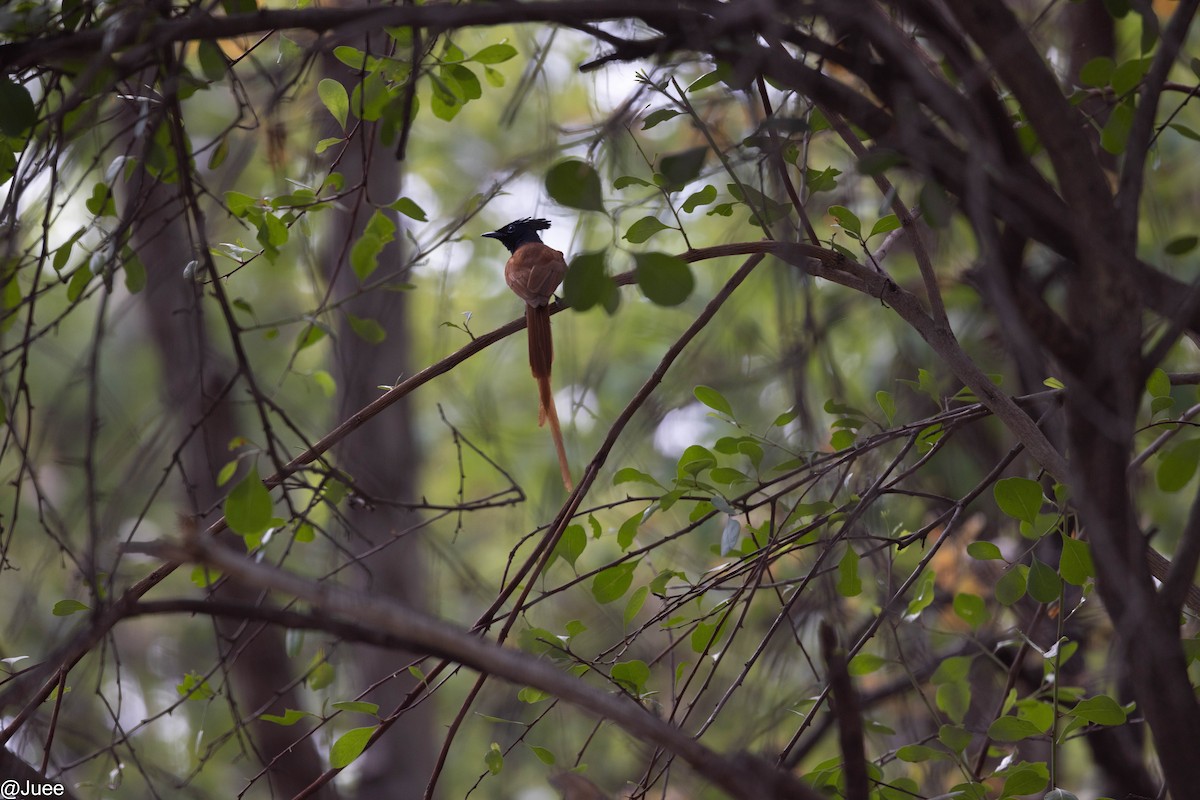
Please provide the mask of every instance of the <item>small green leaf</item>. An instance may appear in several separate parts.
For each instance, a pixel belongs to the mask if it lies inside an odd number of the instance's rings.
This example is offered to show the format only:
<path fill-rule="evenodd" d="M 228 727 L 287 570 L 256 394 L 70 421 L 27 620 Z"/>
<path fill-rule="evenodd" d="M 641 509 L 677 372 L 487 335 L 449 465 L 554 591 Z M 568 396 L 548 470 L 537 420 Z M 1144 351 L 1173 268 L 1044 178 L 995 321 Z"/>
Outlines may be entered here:
<path fill-rule="evenodd" d="M 709 184 L 700 190 L 691 194 L 681 205 L 681 209 L 686 213 L 690 213 L 700 206 L 710 204 L 717 196 L 717 191 L 713 185 Z"/>
<path fill-rule="evenodd" d="M 664 108 L 653 111 L 646 116 L 643 123 L 642 130 L 648 130 L 658 125 L 679 115 L 683 112 L 668 108 Z"/>
<path fill-rule="evenodd" d="M 1041 486 L 1036 481 L 1021 477 L 1004 478 L 997 482 L 993 490 L 994 496 L 1001 511 L 1013 518 L 1033 524 L 1036 520 L 1043 501 Z"/>
<path fill-rule="evenodd" d="M 860 652 L 851 659 L 847 666 L 847 670 L 850 675 L 857 677 L 873 673 L 883 666 L 887 663 L 886 659 L 878 655 L 864 652 Z"/>
<path fill-rule="evenodd" d="M 265 713 L 260 715 L 258 719 L 282 726 L 291 726 L 308 717 L 313 715 L 304 711 L 288 708 L 283 715 L 274 715 Z"/>
<path fill-rule="evenodd" d="M 633 577 L 638 561 L 630 561 L 617 564 L 602 571 L 594 577 L 591 589 L 594 598 L 598 603 L 605 604 L 615 601 L 625 594 L 631 586 Z"/>
<path fill-rule="evenodd" d="M 712 622 L 702 622 L 697 625 L 690 637 L 690 646 L 695 653 L 702 654 L 706 652 L 719 641 L 723 634 L 725 626 L 720 620 Z"/>
<path fill-rule="evenodd" d="M 969 683 L 964 680 L 945 683 L 938 686 L 935 695 L 935 703 L 938 709 L 944 712 L 950 720 L 956 724 L 962 724 L 970 705 L 971 692 Z"/>
<path fill-rule="evenodd" d="M 1200 438 L 1183 441 L 1163 454 L 1156 472 L 1156 482 L 1160 490 L 1167 492 L 1176 492 L 1184 488 L 1191 480 L 1200 462 Z"/>
<path fill-rule="evenodd" d="M 988 727 L 988 736 L 998 742 L 1014 742 L 1041 736 L 1042 732 L 1032 722 L 1012 716 L 1002 716 Z"/>
<path fill-rule="evenodd" d="M 1070 537 L 1063 532 L 1059 571 L 1064 581 L 1076 586 L 1082 586 L 1091 578 L 1095 577 L 1095 569 L 1090 552 L 1090 546 L 1086 542 Z"/>
<path fill-rule="evenodd" d="M 961 727 L 952 725 L 942 725 L 939 730 L 938 737 L 940 742 L 952 751 L 961 753 L 970 745 L 973 739 L 973 735 L 968 731 Z"/>
<path fill-rule="evenodd" d="M 1026 583 L 1025 570 L 1022 565 L 1013 568 L 1002 575 L 995 585 L 994 594 L 998 602 L 1006 606 L 1011 606 L 1026 594 Z"/>
<path fill-rule="evenodd" d="M 643 606 L 649 592 L 649 586 L 641 586 L 632 593 L 627 601 L 623 616 L 623 622 L 626 627 L 631 623 Z"/>
<path fill-rule="evenodd" d="M 64 599 L 55 603 L 52 610 L 52 614 L 59 617 L 68 616 L 77 612 L 90 610 L 90 607 L 80 601 L 73 599 Z"/>
<path fill-rule="evenodd" d="M 179 695 L 189 700 L 207 700 L 216 695 L 206 680 L 199 673 L 187 672 L 180 683 L 176 685 L 176 690 Z"/>
<path fill-rule="evenodd" d="M 524 687 L 517 693 L 517 699 L 521 702 L 528 704 L 534 704 L 544 701 L 550 697 L 549 693 L 530 687 Z"/>
<path fill-rule="evenodd" d="M 340 127 L 345 128 L 349 112 L 349 97 L 344 86 L 339 81 L 329 78 L 324 78 L 319 83 L 317 89 L 319 97 L 327 109 L 338 123 Z"/>
<path fill-rule="evenodd" d="M 1099 88 L 1108 86 L 1115 66 L 1113 59 L 1106 56 L 1100 56 L 1090 60 L 1082 66 L 1079 72 L 1080 83 L 1084 86 Z"/>
<path fill-rule="evenodd" d="M 574 568 L 578 558 L 585 550 L 587 543 L 587 537 L 582 525 L 570 525 L 563 533 L 555 547 L 554 552 L 554 557 L 560 557 Z"/>
<path fill-rule="evenodd" d="M 729 417 L 733 416 L 732 409 L 725 397 L 718 391 L 710 387 L 703 385 L 697 385 L 694 390 L 694 394 L 697 400 L 712 409 Z"/>
<path fill-rule="evenodd" d="M 545 186 L 550 197 L 562 205 L 577 209 L 604 212 L 604 207 L 600 179 L 598 174 L 588 163 L 574 159 L 566 159 L 553 166 L 548 172 L 545 179 Z"/>
<path fill-rule="evenodd" d="M 657 305 L 674 306 L 684 302 L 693 290 L 695 281 L 690 266 L 677 257 L 657 252 L 635 253 L 636 264 L 635 277 L 639 287 L 645 296 Z"/>
<path fill-rule="evenodd" d="M 373 319 L 360 317 L 347 313 L 347 320 L 352 330 L 358 337 L 371 344 L 378 345 L 386 339 L 386 332 L 380 323 Z"/>
<path fill-rule="evenodd" d="M 670 228 L 653 216 L 646 216 L 633 223 L 629 228 L 623 238 L 632 243 L 636 244 L 645 242 L 654 235 L 659 232 Z"/>
<path fill-rule="evenodd" d="M 855 238 L 860 238 L 861 234 L 861 222 L 857 216 L 845 206 L 835 205 L 829 208 L 828 212 L 837 222 L 840 227 Z"/>
<path fill-rule="evenodd" d="M 389 209 L 396 211 L 410 218 L 420 222 L 424 222 L 428 219 L 425 211 L 414 201 L 407 197 L 401 197 L 388 206 Z"/>
<path fill-rule="evenodd" d="M 635 694 L 640 694 L 644 692 L 646 683 L 650 676 L 650 670 L 644 661 L 632 660 L 625 662 L 618 662 L 611 668 L 611 676 L 613 680 L 627 690 Z"/>
<path fill-rule="evenodd" d="M 1101 132 L 1101 147 L 1107 152 L 1113 155 L 1120 155 L 1124 152 L 1132 125 L 1134 116 L 1134 110 L 1128 102 L 1118 103 L 1111 111 L 1110 115 Z"/>
<path fill-rule="evenodd" d="M 666 188 L 671 191 L 681 190 L 698 176 L 702 170 L 708 151 L 708 146 L 701 146 L 663 157 L 659 165 L 659 171 L 666 179 Z"/>
<path fill-rule="evenodd" d="M 484 757 L 485 764 L 492 775 L 497 775 L 503 770 L 504 758 L 498 743 L 492 742 Z"/>
<path fill-rule="evenodd" d="M 890 232 L 901 227 L 901 222 L 896 214 L 890 214 L 876 221 L 872 228 L 868 238 L 873 237 L 879 234 Z"/>
<path fill-rule="evenodd" d="M 984 599 L 974 594 L 964 592 L 956 595 L 953 600 L 953 608 L 956 615 L 968 623 L 973 629 L 977 629 L 989 619 Z"/>
<path fill-rule="evenodd" d="M 626 467 L 619 470 L 613 478 L 613 485 L 619 485 L 623 483 L 636 482 L 651 484 L 663 488 L 661 484 L 652 476 L 646 473 L 631 467 Z"/>
<path fill-rule="evenodd" d="M 486 47 L 471 56 L 468 60 L 487 65 L 502 63 L 511 59 L 517 56 L 518 52 L 516 48 L 506 43 L 497 43 Z"/>
<path fill-rule="evenodd" d="M 224 512 L 227 524 L 235 532 L 243 536 L 253 536 L 263 533 L 270 525 L 273 515 L 273 504 L 269 492 L 259 477 L 256 466 L 252 465 L 249 471 L 243 478 L 230 492 L 224 504 Z"/>
<path fill-rule="evenodd" d="M 1173 239 L 1164 246 L 1164 253 L 1171 255 L 1182 255 L 1192 251 L 1200 241 L 1200 237 L 1193 235 L 1186 235 Z"/>
<path fill-rule="evenodd" d="M 1002 560 L 1003 556 L 999 547 L 991 541 L 977 541 L 967 545 L 967 553 L 973 558 L 977 560 Z"/>
<path fill-rule="evenodd" d="M 836 587 L 838 594 L 844 597 L 853 597 L 862 593 L 862 582 L 858 572 L 859 556 L 853 547 L 848 547 L 838 566 L 838 576 Z"/>
<path fill-rule="evenodd" d="M 896 410 L 895 402 L 893 396 L 887 391 L 880 390 L 876 392 L 876 400 L 878 405 L 885 415 L 889 425 L 894 421 Z"/>
<path fill-rule="evenodd" d="M 1126 723 L 1128 716 L 1125 710 L 1117 702 L 1107 695 L 1098 695 L 1078 702 L 1069 714 L 1085 721 L 1107 726 L 1122 725 Z"/>
<path fill-rule="evenodd" d="M 378 715 L 379 708 L 378 704 L 361 701 L 339 701 L 331 704 L 333 708 L 344 711 L 351 712 L 363 713 L 374 716 Z"/>
<path fill-rule="evenodd" d="M 332 745 L 329 756 L 330 766 L 335 769 L 343 769 L 355 761 L 365 749 L 368 742 L 377 728 L 372 726 L 352 729 L 341 735 Z"/>
<path fill-rule="evenodd" d="M 931 760 L 944 760 L 949 758 L 948 754 L 930 747 L 923 745 L 910 745 L 901 746 L 896 752 L 896 756 L 899 760 L 911 763 L 918 763 Z"/>
<path fill-rule="evenodd" d="M 1041 603 L 1050 603 L 1058 600 L 1062 587 L 1061 580 L 1057 572 L 1034 556 L 1027 579 L 1028 591 L 1031 597 Z"/>
<path fill-rule="evenodd" d="M 611 314 L 616 310 L 620 299 L 618 288 L 606 269 L 607 251 L 603 250 L 597 252 L 583 253 L 575 256 L 568 267 L 563 284 L 563 301 L 576 311 L 585 311 L 597 305 L 602 305 Z"/>
<path fill-rule="evenodd" d="M 926 570 L 916 582 L 913 589 L 914 595 L 907 608 L 905 618 L 914 621 L 926 607 L 933 603 L 935 574 L 930 570 Z"/>
<path fill-rule="evenodd" d="M 529 749 L 533 752 L 538 759 L 548 766 L 553 766 L 556 762 L 556 758 L 552 752 L 544 747 L 529 745 Z"/>
<path fill-rule="evenodd" d="M 36 109 L 29 91 L 23 86 L 14 82 L 8 76 L 0 77 L 0 133 L 12 137 L 22 137 L 37 119 Z"/>

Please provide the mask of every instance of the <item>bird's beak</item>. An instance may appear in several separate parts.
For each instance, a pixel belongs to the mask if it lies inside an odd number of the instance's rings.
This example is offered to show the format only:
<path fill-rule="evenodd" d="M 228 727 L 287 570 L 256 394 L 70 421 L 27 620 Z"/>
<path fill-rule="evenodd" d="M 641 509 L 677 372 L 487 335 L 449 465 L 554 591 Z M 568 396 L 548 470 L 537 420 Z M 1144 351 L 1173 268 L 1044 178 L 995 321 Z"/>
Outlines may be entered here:
<path fill-rule="evenodd" d="M 492 238 L 497 239 L 501 238 L 499 232 L 493 232 L 482 234 L 482 238 Z"/>

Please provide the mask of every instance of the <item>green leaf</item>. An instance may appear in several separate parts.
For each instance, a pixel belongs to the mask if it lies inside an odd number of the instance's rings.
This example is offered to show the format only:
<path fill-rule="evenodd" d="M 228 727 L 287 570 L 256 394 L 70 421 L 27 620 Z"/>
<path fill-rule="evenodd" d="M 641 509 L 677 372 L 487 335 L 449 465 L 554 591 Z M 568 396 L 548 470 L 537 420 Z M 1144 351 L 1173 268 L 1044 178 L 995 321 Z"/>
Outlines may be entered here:
<path fill-rule="evenodd" d="M 733 416 L 732 409 L 725 397 L 718 391 L 710 387 L 703 385 L 699 385 L 694 388 L 694 394 L 697 400 L 710 408 L 723 414 L 729 417 Z"/>
<path fill-rule="evenodd" d="M 955 752 L 963 752 L 971 743 L 973 739 L 973 735 L 968 731 L 961 727 L 952 725 L 942 725 L 939 730 L 938 737 L 939 741 L 949 749 Z"/>
<path fill-rule="evenodd" d="M 616 179 L 613 184 L 614 188 L 620 190 L 632 186 L 652 187 L 654 184 L 646 180 L 635 176 L 621 176 Z"/>
<path fill-rule="evenodd" d="M 845 206 L 835 205 L 829 208 L 828 213 L 834 217 L 840 227 L 855 238 L 861 238 L 861 222 L 857 216 Z"/>
<path fill-rule="evenodd" d="M 886 659 L 878 655 L 864 652 L 860 652 L 851 659 L 847 666 L 847 670 L 850 675 L 857 677 L 873 673 L 887 663 Z"/>
<path fill-rule="evenodd" d="M 999 547 L 991 541 L 977 541 L 967 545 L 967 553 L 973 558 L 977 560 L 1003 560 L 1003 556 Z"/>
<path fill-rule="evenodd" d="M 530 687 L 524 687 L 517 693 L 517 699 L 521 702 L 528 704 L 535 704 L 551 697 L 547 692 Z"/>
<path fill-rule="evenodd" d="M 648 130 L 658 125 L 679 115 L 683 112 L 668 108 L 663 108 L 652 112 L 646 116 L 643 123 L 642 130 Z"/>
<path fill-rule="evenodd" d="M 492 775 L 498 775 L 503 769 L 504 758 L 498 743 L 492 742 L 484 757 L 485 764 Z"/>
<path fill-rule="evenodd" d="M 636 267 L 635 277 L 639 287 L 645 296 L 657 305 L 674 306 L 684 302 L 693 290 L 695 281 L 690 266 L 679 258 L 663 253 L 649 252 L 635 254 Z"/>
<path fill-rule="evenodd" d="M 876 221 L 872 228 L 868 238 L 873 237 L 879 234 L 890 232 L 901 227 L 901 222 L 896 214 L 890 214 Z"/>
<path fill-rule="evenodd" d="M 1091 578 L 1095 577 L 1095 569 L 1090 552 L 1090 546 L 1085 542 L 1062 533 L 1062 548 L 1059 571 L 1064 581 L 1076 586 L 1082 586 Z"/>
<path fill-rule="evenodd" d="M 853 597 L 862 593 L 862 582 L 858 572 L 859 556 L 853 547 L 847 547 L 846 552 L 841 559 L 838 566 L 838 576 L 836 587 L 838 594 L 844 597 Z"/>
<path fill-rule="evenodd" d="M 1124 95 L 1136 89 L 1152 63 L 1152 58 L 1136 58 L 1126 61 L 1114 69 L 1110 77 L 1109 83 L 1115 93 L 1119 96 Z"/>
<path fill-rule="evenodd" d="M 877 403 L 885 415 L 889 426 L 894 420 L 896 409 L 895 402 L 893 396 L 887 391 L 879 390 L 875 395 Z"/>
<path fill-rule="evenodd" d="M 52 614 L 59 617 L 68 616 L 77 612 L 90 610 L 90 607 L 80 601 L 73 599 L 64 599 L 55 603 L 52 610 Z"/>
<path fill-rule="evenodd" d="M 719 641 L 723 634 L 726 626 L 722 620 L 711 622 L 702 622 L 697 625 L 690 637 L 690 647 L 696 654 L 703 654 Z"/>
<path fill-rule="evenodd" d="M 260 715 L 258 719 L 282 726 L 289 726 L 293 725 L 309 716 L 314 716 L 308 712 L 288 708 L 283 715 L 274 715 L 265 713 Z"/>
<path fill-rule="evenodd" d="M 602 605 L 615 601 L 625 594 L 631 586 L 634 572 L 639 562 L 634 560 L 617 564 L 602 571 L 595 576 L 592 583 L 591 591 L 595 600 Z"/>
<path fill-rule="evenodd" d="M 37 112 L 29 91 L 23 86 L 14 82 L 8 76 L 0 77 L 0 133 L 12 137 L 22 137 L 36 120 Z"/>
<path fill-rule="evenodd" d="M 116 209 L 112 191 L 105 183 L 99 182 L 93 185 L 91 196 L 85 202 L 85 206 L 89 212 L 96 216 L 116 216 Z"/>
<path fill-rule="evenodd" d="M 331 747 L 329 759 L 331 767 L 335 769 L 343 769 L 355 761 L 362 753 L 375 730 L 376 726 L 352 729 L 341 735 Z"/>
<path fill-rule="evenodd" d="M 1190 439 L 1180 443 L 1163 454 L 1156 472 L 1156 482 L 1160 490 L 1167 492 L 1176 492 L 1184 488 L 1191 480 L 1200 462 L 1200 439 Z"/>
<path fill-rule="evenodd" d="M 633 223 L 622 238 L 634 244 L 645 242 L 655 234 L 662 231 L 670 228 L 653 216 L 646 216 Z"/>
<path fill-rule="evenodd" d="M 970 706 L 971 692 L 969 682 L 965 681 L 956 681 L 939 685 L 935 694 L 935 705 L 942 711 L 956 724 L 961 724 Z"/>
<path fill-rule="evenodd" d="M 1012 606 L 1026 594 L 1026 582 L 1025 571 L 1018 565 L 1007 572 L 995 583 L 994 594 L 998 602 L 1006 606 Z"/>
<path fill-rule="evenodd" d="M 572 259 L 565 276 L 563 284 L 563 301 L 576 311 L 585 311 L 597 305 L 602 305 L 612 314 L 619 304 L 620 297 L 618 288 L 606 270 L 607 251 L 603 250 L 596 252 L 579 254 Z"/>
<path fill-rule="evenodd" d="M 944 760 L 949 758 L 948 754 L 930 747 L 923 745 L 910 745 L 901 746 L 896 752 L 896 756 L 899 760 L 911 763 L 918 763 L 931 760 Z"/>
<path fill-rule="evenodd" d="M 613 485 L 619 485 L 623 483 L 636 482 L 651 484 L 663 488 L 661 484 L 652 476 L 646 473 L 631 467 L 626 467 L 619 470 L 613 478 Z"/>
<path fill-rule="evenodd" d="M 969 656 L 953 656 L 943 659 L 930 678 L 930 682 L 936 685 L 966 681 L 975 657 Z"/>
<path fill-rule="evenodd" d="M 388 206 L 389 209 L 396 211 L 410 218 L 420 222 L 424 222 L 428 219 L 425 211 L 414 201 L 407 197 L 401 197 Z"/>
<path fill-rule="evenodd" d="M 631 594 L 623 613 L 623 622 L 626 627 L 631 623 L 643 606 L 649 592 L 649 586 L 641 586 Z"/>
<path fill-rule="evenodd" d="M 970 593 L 963 592 L 956 595 L 953 600 L 953 608 L 956 615 L 968 623 L 973 629 L 977 629 L 990 619 L 983 598 Z"/>
<path fill-rule="evenodd" d="M 659 165 L 659 171 L 666 179 L 666 189 L 673 191 L 682 189 L 699 175 L 702 170 L 708 151 L 707 146 L 701 146 L 663 157 Z"/>
<path fill-rule="evenodd" d="M 554 557 L 560 557 L 573 567 L 574 567 L 578 558 L 585 550 L 587 543 L 587 537 L 582 525 L 570 525 L 563 533 L 554 549 Z"/>
<path fill-rule="evenodd" d="M 361 317 L 347 313 L 347 319 L 350 327 L 357 336 L 370 344 L 377 345 L 383 342 L 386 338 L 386 332 L 380 323 L 373 319 Z"/>
<path fill-rule="evenodd" d="M 327 109 L 338 123 L 340 127 L 345 128 L 349 112 L 349 97 L 344 86 L 339 81 L 329 78 L 324 78 L 319 83 L 317 89 L 319 97 Z"/>
<path fill-rule="evenodd" d="M 1186 235 L 1173 239 L 1164 246 L 1164 253 L 1171 255 L 1182 255 L 1192 251 L 1200 241 L 1200 237 L 1193 235 Z"/>
<path fill-rule="evenodd" d="M 933 602 L 934 596 L 934 586 L 935 574 L 930 570 L 926 570 L 916 582 L 913 590 L 915 595 L 908 605 L 905 616 L 908 620 L 915 620 L 925 608 Z"/>
<path fill-rule="evenodd" d="M 1031 597 L 1041 603 L 1050 603 L 1056 601 L 1061 593 L 1062 585 L 1059 575 L 1048 565 L 1034 557 L 1032 562 L 1027 580 L 1029 593 Z"/>
<path fill-rule="evenodd" d="M 995 485 L 993 491 L 995 499 L 1001 511 L 1013 518 L 1033 524 L 1036 520 L 1043 501 L 1041 486 L 1036 481 L 1021 477 L 1013 477 L 1000 480 Z"/>
<path fill-rule="evenodd" d="M 505 62 L 517 56 L 518 52 L 516 48 L 506 43 L 497 43 L 483 48 L 468 59 L 477 63 L 491 65 Z"/>
<path fill-rule="evenodd" d="M 552 752 L 546 748 L 532 745 L 527 745 L 537 758 L 543 763 L 549 766 L 553 766 L 556 762 L 556 758 Z"/>
<path fill-rule="evenodd" d="M 365 231 L 354 244 L 351 249 L 350 256 L 350 261 L 352 268 L 360 282 L 364 281 L 378 268 L 378 258 L 384 246 L 383 240 Z"/>
<path fill-rule="evenodd" d="M 248 195 L 234 191 L 227 191 L 224 197 L 226 205 L 234 216 L 241 218 L 244 217 L 249 210 L 258 206 L 258 201 L 254 198 Z"/>
<path fill-rule="evenodd" d="M 187 672 L 180 683 L 176 685 L 176 690 L 179 695 L 189 700 L 206 700 L 212 698 L 215 694 L 203 676 L 193 672 Z"/>
<path fill-rule="evenodd" d="M 363 713 L 374 716 L 378 716 L 379 705 L 374 703 L 359 701 L 340 701 L 331 704 L 333 708 L 344 711 L 351 712 Z"/>
<path fill-rule="evenodd" d="M 1012 716 L 1003 716 L 992 723 L 988 729 L 988 736 L 998 742 L 1015 742 L 1030 738 L 1040 737 L 1043 733 L 1032 722 Z"/>
<path fill-rule="evenodd" d="M 632 660 L 625 662 L 618 662 L 611 668 L 611 677 L 616 682 L 631 693 L 640 694 L 644 692 L 646 683 L 650 676 L 650 670 L 644 661 Z"/>
<path fill-rule="evenodd" d="M 249 471 L 243 478 L 230 492 L 224 504 L 224 513 L 227 523 L 232 530 L 243 536 L 253 536 L 263 533 L 270 525 L 273 515 L 273 504 L 269 492 L 259 477 L 256 466 L 252 465 Z"/>
<path fill-rule="evenodd" d="M 706 205 L 716 199 L 717 191 L 713 185 L 709 184 L 702 189 L 690 195 L 681 205 L 682 210 L 686 213 L 690 213 L 695 210 L 698 206 Z"/>
<path fill-rule="evenodd" d="M 1133 109 L 1129 103 L 1124 102 L 1117 105 L 1111 110 L 1110 115 L 1101 132 L 1101 147 L 1107 152 L 1113 155 L 1120 155 L 1124 152 L 1132 125 L 1134 114 Z"/>
<path fill-rule="evenodd" d="M 124 277 L 124 285 L 131 294 L 138 294 L 146 285 L 146 274 L 145 267 L 132 248 L 124 247 L 122 251 L 122 265 Z"/>
<path fill-rule="evenodd" d="M 1099 88 L 1108 86 L 1115 68 L 1115 62 L 1107 56 L 1101 56 L 1092 59 L 1082 66 L 1079 72 L 1080 83 L 1084 86 Z"/>
<path fill-rule="evenodd" d="M 1089 722 L 1107 726 L 1122 725 L 1126 723 L 1128 716 L 1125 710 L 1117 702 L 1107 695 L 1098 695 L 1078 702 L 1069 712 L 1070 715 Z"/>
<path fill-rule="evenodd" d="M 545 186 L 550 197 L 562 205 L 577 209 L 604 212 L 604 208 L 599 174 L 586 162 L 575 159 L 566 159 L 553 166 L 547 173 L 545 180 Z"/>
<path fill-rule="evenodd" d="M 717 68 L 698 79 L 688 86 L 686 90 L 689 93 L 699 91 L 714 85 L 719 82 L 729 79 L 732 75 L 732 70 L 730 66 L 726 64 L 721 64 Z"/>
<path fill-rule="evenodd" d="M 712 468 L 716 463 L 716 458 L 708 449 L 698 445 L 689 445 L 681 455 L 677 465 L 677 472 L 680 477 L 694 477 L 704 470 Z"/>

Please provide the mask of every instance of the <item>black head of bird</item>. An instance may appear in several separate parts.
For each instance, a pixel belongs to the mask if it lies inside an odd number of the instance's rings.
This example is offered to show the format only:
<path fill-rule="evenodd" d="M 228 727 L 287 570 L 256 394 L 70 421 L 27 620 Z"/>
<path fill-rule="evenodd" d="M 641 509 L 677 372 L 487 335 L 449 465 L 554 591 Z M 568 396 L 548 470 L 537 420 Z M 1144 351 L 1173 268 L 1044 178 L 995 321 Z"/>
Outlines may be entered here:
<path fill-rule="evenodd" d="M 548 220 L 539 218 L 523 218 L 512 222 L 493 232 L 483 234 L 484 237 L 497 239 L 511 252 L 515 252 L 521 245 L 542 242 L 537 231 L 549 229 L 551 224 Z"/>

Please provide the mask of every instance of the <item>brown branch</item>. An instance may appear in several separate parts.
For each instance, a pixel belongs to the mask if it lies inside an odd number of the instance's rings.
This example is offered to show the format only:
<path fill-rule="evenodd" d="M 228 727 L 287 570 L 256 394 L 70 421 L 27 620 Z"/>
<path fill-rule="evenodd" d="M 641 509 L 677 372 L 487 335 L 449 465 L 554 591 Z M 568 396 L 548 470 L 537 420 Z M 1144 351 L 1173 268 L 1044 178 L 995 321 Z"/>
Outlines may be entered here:
<path fill-rule="evenodd" d="M 315 610 L 339 621 L 393 637 L 407 648 L 448 659 L 519 686 L 534 686 L 599 717 L 611 720 L 639 740 L 656 743 L 684 759 L 700 775 L 737 798 L 784 798 L 817 799 L 816 793 L 796 780 L 789 772 L 772 768 L 748 753 L 729 757 L 720 755 L 664 721 L 627 696 L 601 691 L 544 661 L 520 651 L 483 640 L 444 621 L 387 598 L 362 593 L 335 585 L 313 581 L 243 556 L 207 537 L 192 533 L 181 546 L 162 543 L 142 547 L 170 563 L 189 561 L 207 564 L 244 583 L 303 600 Z"/>

